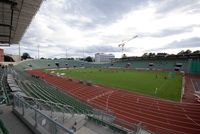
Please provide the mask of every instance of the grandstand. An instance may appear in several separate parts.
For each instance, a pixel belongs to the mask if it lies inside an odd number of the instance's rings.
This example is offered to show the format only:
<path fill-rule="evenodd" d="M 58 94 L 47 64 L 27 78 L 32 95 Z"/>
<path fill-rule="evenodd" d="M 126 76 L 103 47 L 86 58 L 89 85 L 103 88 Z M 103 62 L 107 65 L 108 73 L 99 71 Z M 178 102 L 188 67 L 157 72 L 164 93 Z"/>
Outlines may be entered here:
<path fill-rule="evenodd" d="M 52 69 L 57 68 L 64 68 L 81 67 L 89 67 L 94 65 L 92 64 L 87 62 L 74 60 L 57 59 L 56 60 L 42 59 L 37 60 L 29 59 L 31 60 L 23 61 L 22 62 L 17 64 L 16 67 L 16 68 L 21 69 L 45 69 L 50 68 L 48 69 L 54 68 Z M 57 63 L 58 65 L 58 66 L 56 65 Z"/>
<path fill-rule="evenodd" d="M 161 59 L 157 58 L 148 58 L 144 59 L 138 58 L 122 59 L 117 61 L 114 61 L 111 63 L 98 64 L 87 62 L 76 60 L 56 59 L 57 60 L 47 59 L 43 59 L 35 60 L 31 59 L 26 61 L 23 61 L 17 64 L 16 67 L 17 68 L 22 69 L 20 68 L 27 69 L 44 69 L 57 68 L 58 66 L 55 64 L 59 62 L 59 68 L 82 67 L 110 67 L 123 68 L 127 66 L 127 64 L 131 64 L 129 66 L 129 68 L 138 69 L 149 69 L 149 64 L 152 63 L 153 63 L 153 69 L 156 70 L 166 70 L 170 71 L 175 69 L 176 65 L 181 65 L 180 67 L 180 71 L 187 73 L 199 74 L 200 72 L 199 68 L 198 67 L 200 63 L 198 56 L 197 57 L 189 58 L 167 58 L 163 60 L 161 57 Z"/>
<path fill-rule="evenodd" d="M 187 54 L 139 57 L 125 57 L 113 60 L 109 63 L 101 63 L 101 64 L 79 60 L 74 60 L 66 58 L 56 59 L 39 59 L 39 44 L 38 47 L 38 59 L 29 59 L 13 63 L 7 63 L 1 62 L 0 67 L 0 134 L 9 134 L 22 133 L 27 134 L 31 133 L 40 134 L 200 134 L 200 54 Z M 29 25 L 39 9 L 43 0 L 0 0 L 0 12 L 2 19 L 0 22 L 0 46 L 10 46 L 18 44 L 20 49 L 20 41 Z M 123 47 L 128 41 L 121 44 L 123 53 Z"/>

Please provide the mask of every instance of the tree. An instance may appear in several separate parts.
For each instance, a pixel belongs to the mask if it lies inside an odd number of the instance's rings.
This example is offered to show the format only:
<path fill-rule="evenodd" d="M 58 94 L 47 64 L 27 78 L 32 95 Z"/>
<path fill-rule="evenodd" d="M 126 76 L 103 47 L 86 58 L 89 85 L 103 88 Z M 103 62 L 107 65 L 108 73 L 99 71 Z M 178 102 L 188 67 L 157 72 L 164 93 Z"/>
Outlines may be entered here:
<path fill-rule="evenodd" d="M 141 56 L 144 57 L 148 57 L 148 53 L 145 53 Z"/>
<path fill-rule="evenodd" d="M 192 53 L 194 54 L 200 54 L 200 50 L 197 50 Z"/>
<path fill-rule="evenodd" d="M 155 57 L 156 54 L 154 53 L 149 53 L 149 57 Z"/>
<path fill-rule="evenodd" d="M 155 57 L 157 55 L 154 53 L 145 53 L 141 56 L 144 57 Z"/>
<path fill-rule="evenodd" d="M 85 61 L 90 62 L 94 61 L 91 59 L 93 58 L 89 56 L 85 58 Z"/>
<path fill-rule="evenodd" d="M 165 53 L 157 53 L 157 56 L 167 56 L 169 54 Z"/>
<path fill-rule="evenodd" d="M 126 58 L 127 57 L 125 53 L 124 55 L 123 53 L 122 58 Z"/>
<path fill-rule="evenodd" d="M 188 49 L 188 50 L 185 51 L 185 54 L 191 54 L 192 52 L 192 51 Z"/>
<path fill-rule="evenodd" d="M 192 51 L 188 49 L 188 50 L 185 51 L 183 50 L 176 55 L 189 55 L 193 52 Z"/>
<path fill-rule="evenodd" d="M 21 55 L 22 60 L 25 60 L 31 58 L 29 54 L 25 52 L 26 53 L 23 53 L 22 57 Z"/>
<path fill-rule="evenodd" d="M 185 51 L 184 53 L 184 50 L 183 50 L 178 53 L 176 54 L 179 55 L 184 55 Z"/>
<path fill-rule="evenodd" d="M 9 62 L 14 62 L 13 58 L 7 55 L 4 55 L 4 61 Z"/>

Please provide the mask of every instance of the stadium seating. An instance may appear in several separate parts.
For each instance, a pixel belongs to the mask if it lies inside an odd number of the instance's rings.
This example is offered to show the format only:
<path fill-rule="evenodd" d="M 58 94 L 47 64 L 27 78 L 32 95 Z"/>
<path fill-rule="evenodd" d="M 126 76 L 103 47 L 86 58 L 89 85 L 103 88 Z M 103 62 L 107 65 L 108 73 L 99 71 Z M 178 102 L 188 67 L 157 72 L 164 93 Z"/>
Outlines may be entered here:
<path fill-rule="evenodd" d="M 174 70 L 176 64 L 182 64 L 182 66 L 180 69 L 180 71 L 190 72 L 194 72 L 195 71 L 194 66 L 195 66 L 197 62 L 196 63 L 197 60 L 191 62 L 191 60 L 189 59 L 143 59 L 125 60 L 121 60 L 110 63 L 99 64 L 97 63 L 92 63 L 76 60 L 57 59 L 55 60 L 46 59 L 42 59 L 38 60 L 39 59 L 34 60 L 32 59 L 30 60 L 26 60 L 19 63 L 15 66 L 18 69 L 32 69 L 57 68 L 56 63 L 59 63 L 59 68 L 74 67 L 113 67 L 122 68 L 126 67 L 127 64 L 130 64 L 129 68 L 135 68 L 133 69 L 142 68 L 142 69 L 149 68 L 149 63 L 153 64 L 153 68 L 155 69 L 168 70 Z M 192 69 L 191 70 L 191 65 L 194 68 Z"/>
<path fill-rule="evenodd" d="M 7 69 L 5 68 L 0 68 L 0 103 L 5 103 L 9 104 L 10 102 L 10 89 L 7 82 Z"/>
<path fill-rule="evenodd" d="M 181 71 L 183 71 L 188 72 L 189 70 L 189 61 L 185 59 L 180 59 L 164 60 L 156 59 L 158 60 L 153 59 L 155 60 L 133 60 L 117 61 L 112 63 L 112 67 L 122 67 L 120 68 L 126 67 L 127 64 L 130 64 L 129 68 L 135 68 L 133 69 L 141 68 L 146 69 L 144 68 L 149 68 L 149 64 L 151 63 L 153 64 L 153 68 L 155 69 L 168 70 L 174 70 L 175 65 L 178 63 L 182 63 Z M 110 65 L 111 67 L 111 63 L 105 65 L 109 66 Z"/>
<path fill-rule="evenodd" d="M 59 68 L 74 67 L 88 67 L 92 66 L 92 64 L 87 62 L 76 60 L 70 60 L 60 59 L 54 60 L 46 59 L 34 60 L 30 59 L 32 60 L 26 60 L 21 62 L 15 66 L 18 69 L 33 69 L 50 68 L 57 68 L 58 66 L 55 64 L 58 63 L 59 65 Z"/>
<path fill-rule="evenodd" d="M 20 76 L 17 77 L 16 81 L 19 86 L 26 95 L 31 96 L 36 98 L 45 100 L 50 101 L 57 103 L 65 104 L 73 106 L 73 107 L 77 110 L 73 112 L 85 113 L 89 112 L 93 109 L 92 108 L 84 104 L 72 97 L 59 91 L 55 88 L 36 78 L 28 76 L 25 76 L 28 74 L 24 74 L 24 76 L 22 72 L 21 71 Z"/>

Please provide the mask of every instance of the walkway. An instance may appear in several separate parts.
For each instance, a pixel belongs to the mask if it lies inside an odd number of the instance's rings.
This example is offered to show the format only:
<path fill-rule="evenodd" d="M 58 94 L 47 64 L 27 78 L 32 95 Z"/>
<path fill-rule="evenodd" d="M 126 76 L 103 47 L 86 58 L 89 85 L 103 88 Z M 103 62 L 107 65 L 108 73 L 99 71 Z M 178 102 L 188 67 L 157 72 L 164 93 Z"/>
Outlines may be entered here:
<path fill-rule="evenodd" d="M 3 111 L 3 114 L 0 114 L 0 118 L 1 118 L 5 126 L 8 130 L 10 134 L 33 134 L 31 130 L 22 122 L 21 121 L 20 119 L 16 117 L 12 111 L 12 106 L 0 105 L 0 110 Z"/>

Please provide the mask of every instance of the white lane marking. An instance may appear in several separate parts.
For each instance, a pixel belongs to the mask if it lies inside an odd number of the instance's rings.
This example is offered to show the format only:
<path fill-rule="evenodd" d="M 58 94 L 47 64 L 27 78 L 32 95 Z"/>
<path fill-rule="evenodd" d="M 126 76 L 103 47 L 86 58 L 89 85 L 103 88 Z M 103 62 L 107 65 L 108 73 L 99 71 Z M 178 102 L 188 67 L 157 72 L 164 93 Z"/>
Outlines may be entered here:
<path fill-rule="evenodd" d="M 193 90 L 197 91 L 196 90 L 196 89 L 192 80 L 193 79 L 190 79 L 193 87 Z"/>

